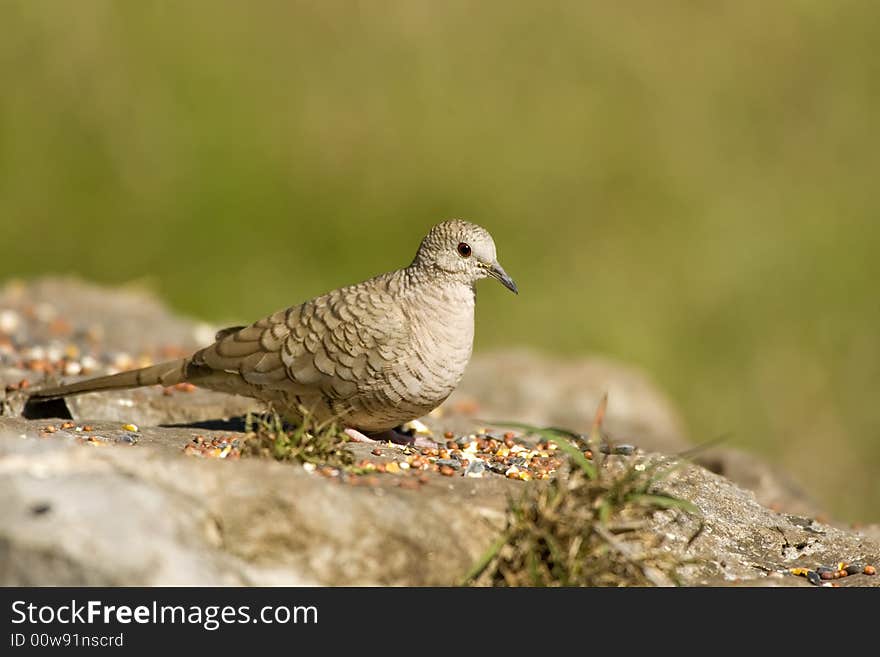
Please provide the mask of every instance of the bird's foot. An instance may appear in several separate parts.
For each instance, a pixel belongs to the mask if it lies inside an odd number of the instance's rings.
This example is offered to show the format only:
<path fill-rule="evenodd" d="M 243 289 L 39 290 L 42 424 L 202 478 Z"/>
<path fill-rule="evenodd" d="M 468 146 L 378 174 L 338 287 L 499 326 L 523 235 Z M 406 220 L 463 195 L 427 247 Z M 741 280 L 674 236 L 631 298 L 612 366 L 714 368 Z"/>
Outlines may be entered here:
<path fill-rule="evenodd" d="M 436 447 L 436 443 L 428 438 L 401 433 L 393 429 L 382 432 L 372 433 L 368 435 L 352 428 L 347 428 L 343 431 L 354 442 L 372 443 L 391 442 L 396 444 L 407 445 L 418 447 Z"/>
<path fill-rule="evenodd" d="M 369 437 L 368 436 L 353 428 L 345 428 L 344 433 L 354 442 L 371 443 L 375 443 L 379 442 L 379 441 Z"/>

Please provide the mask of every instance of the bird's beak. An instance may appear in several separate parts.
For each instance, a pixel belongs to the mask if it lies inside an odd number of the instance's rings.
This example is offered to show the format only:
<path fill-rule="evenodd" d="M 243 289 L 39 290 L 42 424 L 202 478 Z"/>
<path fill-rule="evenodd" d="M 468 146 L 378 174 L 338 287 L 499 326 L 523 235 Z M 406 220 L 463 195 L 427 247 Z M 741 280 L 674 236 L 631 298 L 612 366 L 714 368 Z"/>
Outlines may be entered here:
<path fill-rule="evenodd" d="M 497 262 L 495 262 L 490 265 L 485 266 L 489 275 L 498 280 L 508 289 L 512 291 L 513 293 L 518 294 L 517 286 L 513 280 Z"/>

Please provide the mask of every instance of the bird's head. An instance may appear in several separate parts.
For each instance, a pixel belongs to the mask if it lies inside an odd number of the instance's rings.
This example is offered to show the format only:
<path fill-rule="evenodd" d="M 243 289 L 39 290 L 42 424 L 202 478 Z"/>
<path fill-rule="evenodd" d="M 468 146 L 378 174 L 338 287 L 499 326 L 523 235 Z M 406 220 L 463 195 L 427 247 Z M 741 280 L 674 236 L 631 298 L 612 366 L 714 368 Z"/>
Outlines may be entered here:
<path fill-rule="evenodd" d="M 467 285 L 472 285 L 481 279 L 489 277 L 495 278 L 514 293 L 518 293 L 517 287 L 513 280 L 498 263 L 495 244 L 493 239 L 487 230 L 475 224 L 461 220 L 449 220 L 435 225 L 422 241 L 413 263 L 414 266 L 437 270 Z"/>

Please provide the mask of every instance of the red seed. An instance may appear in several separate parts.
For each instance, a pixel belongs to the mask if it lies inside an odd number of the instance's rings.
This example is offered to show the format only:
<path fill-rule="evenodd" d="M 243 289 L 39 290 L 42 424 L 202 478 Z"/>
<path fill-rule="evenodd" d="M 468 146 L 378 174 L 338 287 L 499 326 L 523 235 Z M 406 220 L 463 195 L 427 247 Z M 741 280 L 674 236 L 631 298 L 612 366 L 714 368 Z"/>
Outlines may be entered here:
<path fill-rule="evenodd" d="M 454 433 L 450 431 L 448 431 L 444 433 L 444 437 L 447 439 L 453 439 L 454 437 Z"/>
<path fill-rule="evenodd" d="M 874 566 L 870 565 L 866 565 L 863 571 L 864 574 L 869 575 L 875 575 L 876 573 L 876 569 Z"/>
<path fill-rule="evenodd" d="M 439 470 L 442 475 L 447 477 L 455 475 L 455 471 L 452 467 L 443 465 Z"/>
<path fill-rule="evenodd" d="M 373 448 L 375 449 L 371 450 L 371 454 L 378 456 L 382 454 L 381 450 L 378 448 Z"/>

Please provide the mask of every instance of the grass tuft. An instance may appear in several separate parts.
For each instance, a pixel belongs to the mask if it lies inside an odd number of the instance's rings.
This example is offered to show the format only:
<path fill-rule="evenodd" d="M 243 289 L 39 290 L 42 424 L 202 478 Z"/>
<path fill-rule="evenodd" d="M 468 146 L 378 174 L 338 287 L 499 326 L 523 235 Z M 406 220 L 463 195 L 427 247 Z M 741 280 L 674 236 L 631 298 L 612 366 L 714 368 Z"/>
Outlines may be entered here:
<path fill-rule="evenodd" d="M 354 461 L 354 456 L 346 446 L 348 439 L 335 422 L 317 422 L 307 410 L 301 409 L 303 420 L 298 426 L 287 426 L 277 413 L 272 412 L 262 415 L 248 414 L 246 421 L 246 435 L 242 448 L 242 455 L 272 458 L 281 461 L 293 461 L 348 469 Z"/>
<path fill-rule="evenodd" d="M 515 586 L 656 586 L 673 585 L 676 580 L 675 571 L 683 563 L 661 547 L 662 538 L 649 529 L 652 515 L 659 510 L 696 514 L 700 511 L 691 503 L 666 494 L 658 487 L 664 478 L 686 463 L 640 457 L 624 460 L 613 457 L 602 457 L 599 443 L 605 403 L 603 399 L 589 439 L 596 460 L 591 462 L 574 442 L 580 436 L 564 429 L 532 427 L 521 423 L 516 426 L 557 443 L 569 458 L 569 469 L 544 486 L 532 486 L 520 497 L 509 502 L 504 530 L 490 548 L 479 558 L 465 578 L 464 585 Z"/>

